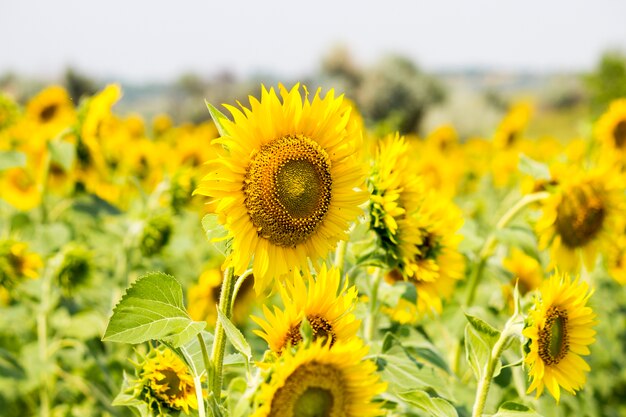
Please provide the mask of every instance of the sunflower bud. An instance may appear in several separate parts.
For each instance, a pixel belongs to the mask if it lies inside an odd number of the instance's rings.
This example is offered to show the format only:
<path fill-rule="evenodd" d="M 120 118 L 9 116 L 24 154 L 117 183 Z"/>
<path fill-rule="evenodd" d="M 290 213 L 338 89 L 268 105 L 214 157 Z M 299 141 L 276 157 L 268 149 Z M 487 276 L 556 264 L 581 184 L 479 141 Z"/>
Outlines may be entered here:
<path fill-rule="evenodd" d="M 164 214 L 164 215 L 155 216 L 147 221 L 144 227 L 140 240 L 140 247 L 141 251 L 144 256 L 152 256 L 158 254 L 168 242 L 170 238 L 172 230 L 172 222 L 169 215 Z"/>

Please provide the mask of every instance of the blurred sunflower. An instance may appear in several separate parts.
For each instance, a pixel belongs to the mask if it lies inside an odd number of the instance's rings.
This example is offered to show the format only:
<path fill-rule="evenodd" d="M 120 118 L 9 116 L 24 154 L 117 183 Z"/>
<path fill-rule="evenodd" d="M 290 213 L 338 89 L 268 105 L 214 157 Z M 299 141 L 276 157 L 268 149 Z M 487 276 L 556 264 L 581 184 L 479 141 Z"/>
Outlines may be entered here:
<path fill-rule="evenodd" d="M 190 409 L 197 409 L 197 402 L 193 377 L 189 371 L 186 364 L 168 348 L 152 348 L 148 354 L 141 363 L 137 364 L 137 380 L 129 387 L 133 392 L 135 398 L 142 399 L 147 402 L 150 410 L 159 416 L 169 416 L 172 412 L 181 411 L 188 415 Z"/>
<path fill-rule="evenodd" d="M 381 409 L 381 403 L 372 401 L 374 396 L 384 391 L 387 383 L 380 382 L 376 372 L 376 365 L 371 361 L 364 358 L 368 350 L 359 339 L 353 339 L 350 343 L 338 342 L 332 346 L 318 341 L 308 346 L 301 344 L 296 351 L 286 350 L 277 361 L 270 366 L 262 384 L 257 390 L 253 417 L 276 416 L 286 417 L 307 416 L 334 416 L 357 417 L 378 416 L 384 413 Z"/>
<path fill-rule="evenodd" d="M 14 207 L 22 211 L 27 211 L 36 207 L 41 203 L 42 194 L 41 193 L 41 187 L 36 178 L 37 174 L 32 167 L 17 167 L 3 171 L 0 175 L 0 197 Z"/>
<path fill-rule="evenodd" d="M 235 274 L 243 273 L 252 259 L 257 294 L 270 285 L 271 280 L 298 269 L 308 267 L 307 257 L 315 262 L 334 248 L 338 240 L 345 238 L 349 223 L 363 212 L 358 206 L 367 200 L 366 194 L 358 189 L 363 182 L 362 172 L 353 155 L 362 134 L 353 123 L 349 123 L 351 108 L 342 104 L 342 97 L 336 98 L 332 90 L 322 99 L 318 90 L 310 102 L 307 93 L 303 100 L 298 84 L 289 91 L 280 84 L 279 89 L 281 100 L 274 90 L 262 88 L 261 100 L 250 97 L 250 109 L 227 106 L 235 121 L 223 119 L 224 135 L 215 141 L 224 145 L 227 150 L 224 156 L 209 161 L 209 172 L 202 180 L 195 193 L 213 197 L 215 209 L 233 238 L 232 251 L 227 262 L 234 266 Z"/>
<path fill-rule="evenodd" d="M 285 309 L 281 310 L 275 306 L 273 314 L 264 304 L 263 308 L 265 319 L 251 317 L 263 329 L 254 331 L 257 335 L 266 340 L 271 350 L 276 353 L 280 353 L 290 346 L 295 346 L 301 342 L 300 326 L 305 318 L 311 326 L 314 340 L 323 340 L 331 346 L 339 341 L 347 341 L 356 335 L 360 324 L 352 312 L 356 306 L 357 292 L 355 287 L 348 288 L 347 282 L 341 287 L 340 283 L 341 279 L 339 271 L 333 268 L 327 271 L 324 265 L 315 278 L 308 277 L 308 288 L 300 274 L 296 272 L 292 283 L 288 281 L 280 289 L 280 293 Z"/>
<path fill-rule="evenodd" d="M 592 269 L 599 251 L 610 245 L 615 236 L 615 230 L 623 230 L 626 201 L 624 195 L 624 177 L 612 166 L 607 165 L 587 171 L 573 167 L 567 167 L 555 176 L 558 186 L 550 188 L 552 195 L 542 202 L 543 213 L 536 225 L 540 251 L 550 246 L 551 266 L 570 272 L 577 271 L 580 267 L 581 256 L 586 267 Z"/>
<path fill-rule="evenodd" d="M 59 130 L 67 127 L 75 122 L 76 114 L 73 103 L 66 90 L 60 86 L 50 86 L 40 92 L 29 101 L 26 106 L 26 117 L 31 121 L 43 128 L 52 128 Z"/>
<path fill-rule="evenodd" d="M 530 104 L 526 102 L 519 102 L 514 104 L 502 120 L 494 133 L 493 142 L 496 149 L 504 149 L 512 147 L 517 144 L 518 140 L 522 137 L 524 131 L 530 119 L 532 112 L 532 108 Z"/>
<path fill-rule="evenodd" d="M 514 290 L 517 283 L 519 295 L 523 296 L 539 287 L 543 280 L 543 270 L 541 265 L 538 260 L 517 248 L 512 248 L 508 257 L 503 260 L 503 267 L 513 275 L 508 283 L 501 285 L 503 298 L 511 313 L 515 310 Z"/>
<path fill-rule="evenodd" d="M 591 293 L 586 282 L 572 281 L 568 275 L 557 272 L 542 284 L 540 294 L 529 314 L 526 327 L 522 334 L 529 339 L 526 356 L 524 360 L 528 367 L 529 378 L 533 379 L 527 393 L 537 390 L 537 397 L 541 395 L 545 387 L 558 402 L 560 398 L 560 387 L 573 394 L 584 385 L 586 378 L 585 372 L 589 371 L 590 367 L 580 356 L 590 354 L 588 346 L 594 342 L 595 331 L 591 328 L 596 324 L 593 310 L 586 305 Z"/>
<path fill-rule="evenodd" d="M 621 233 L 617 238 L 614 245 L 608 251 L 606 255 L 607 259 L 607 268 L 610 276 L 622 285 L 626 285 L 626 233 Z"/>
<path fill-rule="evenodd" d="M 10 289 L 14 287 L 26 278 L 37 278 L 39 275 L 39 271 L 43 266 L 43 262 L 40 256 L 36 253 L 28 251 L 28 247 L 27 243 L 11 240 L 0 241 L 0 287 Z"/>
<path fill-rule="evenodd" d="M 219 268 L 211 268 L 204 271 L 200 276 L 197 283 L 189 287 L 188 292 L 188 313 L 193 320 L 200 321 L 206 321 L 209 326 L 214 326 L 217 318 L 217 312 L 216 307 L 219 301 L 220 294 L 223 275 Z M 249 317 L 250 311 L 257 297 L 252 287 L 253 280 L 250 276 L 242 284 L 233 303 L 233 308 L 231 320 L 235 325 L 245 325 Z"/>
<path fill-rule="evenodd" d="M 595 126 L 595 135 L 599 141 L 610 149 L 618 150 L 622 152 L 626 150 L 626 98 L 612 101 L 608 110 L 600 117 Z"/>
<path fill-rule="evenodd" d="M 0 92 L 0 132 L 7 128 L 13 125 L 20 117 L 20 109 L 16 102 L 10 97 Z M 2 149 L 1 142 L 0 144 L 0 149 Z"/>

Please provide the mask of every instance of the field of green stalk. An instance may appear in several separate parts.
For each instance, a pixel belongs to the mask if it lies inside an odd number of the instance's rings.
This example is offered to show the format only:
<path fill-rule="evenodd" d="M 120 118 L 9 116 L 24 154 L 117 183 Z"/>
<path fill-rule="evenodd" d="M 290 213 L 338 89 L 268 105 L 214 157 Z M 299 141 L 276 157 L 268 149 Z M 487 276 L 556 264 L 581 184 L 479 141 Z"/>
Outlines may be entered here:
<path fill-rule="evenodd" d="M 601 97 L 592 112 L 578 105 L 549 113 L 529 99 L 508 101 L 487 134 L 468 134 L 449 123 L 416 130 L 428 105 L 397 93 L 351 96 L 335 89 L 294 83 L 258 86 L 248 98 L 228 97 L 226 103 L 195 101 L 205 121 L 181 122 L 164 113 L 151 117 L 120 113 L 115 106 L 124 93 L 116 83 L 77 99 L 62 86 L 50 85 L 22 100 L 0 91 L 0 416 L 212 416 L 359 417 L 363 416 L 504 417 L 626 417 L 626 97 Z M 433 86 L 429 103 L 440 99 Z"/>

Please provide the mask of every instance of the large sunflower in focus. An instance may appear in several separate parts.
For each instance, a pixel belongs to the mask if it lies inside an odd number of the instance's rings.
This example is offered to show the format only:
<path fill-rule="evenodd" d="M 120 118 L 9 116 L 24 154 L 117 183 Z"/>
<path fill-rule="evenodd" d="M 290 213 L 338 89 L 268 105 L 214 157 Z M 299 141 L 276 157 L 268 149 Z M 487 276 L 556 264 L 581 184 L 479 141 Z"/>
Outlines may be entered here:
<path fill-rule="evenodd" d="M 377 367 L 372 361 L 363 359 L 368 349 L 358 338 L 347 343 L 339 342 L 332 346 L 317 341 L 309 346 L 300 345 L 295 353 L 288 349 L 268 370 L 269 374 L 257 391 L 256 409 L 252 417 L 275 417 L 325 416 L 364 417 L 382 415 L 381 404 L 372 401 L 374 396 L 384 391 L 386 384 L 381 382 L 375 372 Z"/>
<path fill-rule="evenodd" d="M 355 307 L 357 296 L 357 291 L 355 287 L 348 288 L 346 283 L 342 288 L 340 284 L 341 278 L 338 270 L 334 269 L 326 270 L 324 265 L 315 278 L 309 277 L 308 282 L 308 288 L 300 274 L 296 272 L 293 282 L 286 282 L 280 292 L 285 308 L 281 310 L 275 306 L 273 314 L 264 304 L 265 321 L 260 318 L 252 317 L 254 321 L 262 327 L 263 331 L 254 332 L 267 341 L 271 350 L 276 353 L 280 353 L 286 348 L 297 345 L 302 339 L 300 332 L 300 326 L 305 318 L 311 326 L 314 340 L 322 339 L 331 345 L 339 341 L 347 341 L 356 335 L 360 324 L 352 312 Z"/>
<path fill-rule="evenodd" d="M 586 378 L 585 373 L 591 369 L 581 356 L 590 354 L 588 346 L 594 341 L 595 332 L 592 328 L 595 323 L 595 315 L 590 307 L 586 305 L 591 293 L 586 283 L 577 281 L 572 282 L 568 275 L 557 273 L 545 281 L 540 290 L 541 296 L 536 301 L 528 317 L 528 326 L 522 332 L 529 340 L 529 349 L 524 361 L 529 367 L 529 376 L 532 380 L 528 393 L 536 390 L 539 397 L 546 388 L 558 402 L 560 396 L 560 387 L 573 394 L 583 386 Z"/>
<path fill-rule="evenodd" d="M 577 271 L 581 264 L 581 257 L 587 269 L 592 269 L 599 251 L 607 248 L 615 238 L 615 230 L 623 230 L 626 202 L 624 196 L 624 177 L 617 170 L 607 165 L 593 170 L 585 171 L 574 167 L 566 168 L 555 179 L 558 185 L 552 189 L 551 195 L 542 204 L 543 214 L 537 223 L 536 228 L 539 238 L 539 249 L 550 247 L 552 265 L 569 272 Z"/>
<path fill-rule="evenodd" d="M 349 223 L 362 212 L 358 205 L 366 201 L 366 194 L 356 189 L 363 183 L 362 172 L 353 155 L 360 140 L 361 132 L 350 118 L 351 108 L 343 103 L 342 97 L 336 98 L 332 90 L 322 98 L 318 89 L 312 100 L 301 96 L 299 84 L 288 91 L 281 84 L 278 96 L 274 90 L 262 88 L 261 101 L 250 96 L 250 109 L 227 106 L 235 121 L 221 120 L 225 133 L 216 141 L 226 147 L 226 155 L 209 161 L 209 172 L 194 192 L 214 198 L 214 208 L 233 238 L 231 255 L 227 261 L 233 265 L 235 274 L 242 274 L 253 259 L 255 289 L 258 293 L 268 286 L 272 278 L 281 276 L 296 269 L 307 268 L 307 258 L 317 261 L 335 247 L 337 241 L 345 238 Z"/>

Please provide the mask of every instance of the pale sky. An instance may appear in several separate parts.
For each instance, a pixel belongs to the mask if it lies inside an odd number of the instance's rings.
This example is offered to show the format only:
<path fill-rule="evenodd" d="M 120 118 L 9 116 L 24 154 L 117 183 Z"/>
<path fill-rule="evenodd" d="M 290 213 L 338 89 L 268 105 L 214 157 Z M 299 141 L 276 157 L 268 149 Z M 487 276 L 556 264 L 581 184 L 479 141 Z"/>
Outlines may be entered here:
<path fill-rule="evenodd" d="M 60 74 L 68 64 L 94 76 L 136 81 L 159 81 L 171 79 L 186 71 L 209 75 L 229 69 L 239 75 L 266 73 L 293 78 L 316 71 L 322 58 L 333 45 L 340 43 L 348 47 L 358 63 L 368 65 L 387 52 L 406 54 L 426 70 L 454 69 L 476 67 L 509 70 L 556 71 L 578 71 L 592 68 L 601 52 L 608 48 L 626 49 L 626 0 L 482 0 L 378 1 L 326 0 L 304 2 L 283 0 L 232 1 L 202 0 L 0 0 L 0 75 L 8 70 L 31 76 L 52 76 Z"/>

